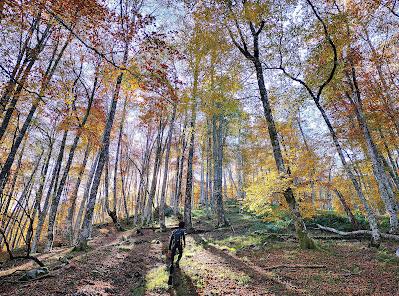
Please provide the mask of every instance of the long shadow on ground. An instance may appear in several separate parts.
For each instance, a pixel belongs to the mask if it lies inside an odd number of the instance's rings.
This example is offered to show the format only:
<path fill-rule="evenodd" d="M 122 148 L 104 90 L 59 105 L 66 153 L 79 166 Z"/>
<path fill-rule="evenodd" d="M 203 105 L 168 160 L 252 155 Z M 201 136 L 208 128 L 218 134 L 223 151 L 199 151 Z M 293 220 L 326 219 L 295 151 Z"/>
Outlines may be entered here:
<path fill-rule="evenodd" d="M 277 293 L 277 295 L 300 295 L 306 292 L 301 289 L 279 279 L 265 272 L 259 268 L 250 265 L 223 250 L 221 250 L 211 245 L 207 244 L 201 236 L 197 234 L 193 234 L 192 236 L 195 241 L 204 247 L 204 249 L 221 258 L 233 269 L 244 273 L 251 277 L 254 282 L 253 286 L 254 285 L 261 284 L 262 286 L 266 286 L 270 293 Z"/>
<path fill-rule="evenodd" d="M 169 289 L 170 295 L 177 296 L 195 296 L 199 295 L 193 282 L 191 278 L 180 269 L 175 269 L 174 273 L 173 274 L 173 286 Z"/>
<path fill-rule="evenodd" d="M 170 269 L 171 259 L 167 255 L 166 257 L 165 264 L 169 271 L 169 276 L 171 277 L 172 283 L 168 291 L 171 296 L 195 296 L 199 295 L 196 287 L 193 281 L 190 276 L 185 273 L 181 268 L 174 268 L 173 273 L 170 273 Z M 162 253 L 166 255 L 168 251 L 169 242 L 169 238 L 166 234 L 161 238 L 162 248 Z M 176 261 L 177 257 L 176 255 L 175 259 Z"/>

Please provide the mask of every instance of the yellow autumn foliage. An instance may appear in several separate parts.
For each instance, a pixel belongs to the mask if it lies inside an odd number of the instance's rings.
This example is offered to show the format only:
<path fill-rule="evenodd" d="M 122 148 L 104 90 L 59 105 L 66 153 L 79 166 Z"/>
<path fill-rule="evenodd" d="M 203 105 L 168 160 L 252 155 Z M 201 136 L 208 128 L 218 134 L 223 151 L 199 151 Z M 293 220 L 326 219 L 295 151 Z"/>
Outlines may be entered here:
<path fill-rule="evenodd" d="M 288 177 L 280 175 L 275 171 L 268 173 L 262 172 L 245 190 L 246 194 L 246 198 L 244 204 L 247 209 L 259 215 L 269 216 L 273 215 L 273 211 L 272 206 L 280 205 L 284 205 L 283 192 L 292 185 L 292 179 Z"/>

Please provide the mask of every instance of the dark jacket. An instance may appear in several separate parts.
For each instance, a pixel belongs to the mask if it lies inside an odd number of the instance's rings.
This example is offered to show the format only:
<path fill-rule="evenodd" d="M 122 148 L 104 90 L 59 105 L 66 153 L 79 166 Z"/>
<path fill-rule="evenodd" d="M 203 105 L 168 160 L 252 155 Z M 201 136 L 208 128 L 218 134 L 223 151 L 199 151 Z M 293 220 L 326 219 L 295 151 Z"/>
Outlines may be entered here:
<path fill-rule="evenodd" d="M 185 229 L 181 228 L 174 230 L 171 235 L 169 245 L 169 250 L 173 249 L 172 248 L 172 247 L 176 248 L 180 248 L 183 246 L 185 247 L 186 244 L 185 239 Z"/>

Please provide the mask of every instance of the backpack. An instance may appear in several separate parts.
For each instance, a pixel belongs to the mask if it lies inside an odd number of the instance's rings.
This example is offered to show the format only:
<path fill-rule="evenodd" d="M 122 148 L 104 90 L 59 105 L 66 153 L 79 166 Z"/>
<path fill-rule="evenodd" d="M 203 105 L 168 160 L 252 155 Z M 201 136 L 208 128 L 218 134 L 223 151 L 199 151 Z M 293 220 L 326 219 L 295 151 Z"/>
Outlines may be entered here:
<path fill-rule="evenodd" d="M 172 249 L 179 246 L 182 246 L 182 239 L 185 233 L 184 229 L 177 229 L 172 232 L 172 238 L 171 236 L 172 242 Z"/>

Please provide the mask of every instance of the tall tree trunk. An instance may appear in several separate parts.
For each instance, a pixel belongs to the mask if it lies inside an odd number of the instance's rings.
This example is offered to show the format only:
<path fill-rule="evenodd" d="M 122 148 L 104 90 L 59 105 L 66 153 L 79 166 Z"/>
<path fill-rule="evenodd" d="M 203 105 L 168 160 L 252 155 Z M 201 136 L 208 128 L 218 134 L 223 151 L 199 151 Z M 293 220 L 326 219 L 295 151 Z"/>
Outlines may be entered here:
<path fill-rule="evenodd" d="M 228 199 L 229 198 L 228 187 L 226 176 L 226 167 L 222 167 L 223 175 L 223 182 L 222 180 L 223 186 L 223 192 L 222 196 L 226 199 Z"/>
<path fill-rule="evenodd" d="M 44 188 L 47 176 L 49 166 L 53 149 L 54 139 L 50 138 L 50 140 L 47 157 L 46 158 L 41 170 L 41 173 L 39 181 L 39 187 L 36 193 L 36 196 L 35 201 L 33 207 L 32 219 L 34 220 L 40 208 L 41 203 L 43 195 Z"/>
<path fill-rule="evenodd" d="M 235 181 L 233 175 L 231 167 L 231 165 L 230 165 L 225 169 L 227 169 L 230 182 L 233 187 L 235 191 L 235 196 L 238 196 L 238 189 Z M 234 193 L 232 189 L 232 196 L 234 196 Z"/>
<path fill-rule="evenodd" d="M 134 216 L 134 221 L 132 222 L 136 225 L 137 225 L 139 220 L 139 215 L 143 214 L 142 210 L 144 199 L 145 190 L 146 184 L 145 185 L 148 166 L 148 164 L 151 152 L 150 143 L 150 137 L 148 132 L 147 136 L 145 150 L 142 157 L 142 160 L 141 171 L 140 168 L 136 166 L 136 168 L 139 172 L 140 177 L 139 178 L 139 184 L 137 192 Z"/>
<path fill-rule="evenodd" d="M 121 148 L 121 142 L 122 138 L 123 128 L 125 117 L 126 112 L 127 98 L 125 98 L 123 106 L 122 116 L 119 128 L 119 130 L 117 146 L 115 158 L 114 170 L 113 181 L 113 206 L 112 211 L 109 211 L 109 206 L 108 209 L 108 213 L 117 229 L 121 231 L 123 229 L 118 221 L 117 210 L 117 183 L 118 167 Z"/>
<path fill-rule="evenodd" d="M 159 211 L 159 215 L 160 229 L 162 232 L 166 230 L 165 219 L 165 208 L 166 192 L 166 188 L 168 175 L 169 163 L 170 151 L 173 133 L 175 117 L 176 115 L 177 106 L 177 102 L 175 102 L 173 108 L 172 115 L 170 121 L 170 125 L 167 137 L 167 145 L 165 154 L 164 169 L 164 173 L 163 177 L 161 195 L 160 200 Z"/>
<path fill-rule="evenodd" d="M 163 133 L 165 125 L 160 121 L 159 126 L 156 143 L 155 162 L 154 161 L 153 173 L 151 182 L 151 186 L 147 202 L 145 208 L 145 212 L 143 218 L 143 222 L 144 224 L 144 220 L 148 225 L 152 219 L 152 210 L 155 197 L 158 178 L 158 174 L 160 169 L 162 154 L 162 143 Z"/>
<path fill-rule="evenodd" d="M 197 97 L 199 78 L 199 72 L 200 58 L 196 58 L 193 71 L 194 82 L 193 83 L 191 109 L 190 131 L 189 138 L 190 138 L 187 163 L 187 168 L 186 187 L 184 207 L 184 217 L 185 226 L 188 232 L 190 232 L 193 230 L 192 223 L 192 216 L 191 209 L 192 211 L 193 176 L 193 166 L 195 138 L 196 119 L 197 113 L 196 114 L 197 102 Z"/>
<path fill-rule="evenodd" d="M 240 125 L 240 127 L 238 137 L 239 137 L 238 141 L 237 152 L 237 162 L 236 166 L 237 174 L 237 181 L 238 185 L 237 192 L 237 197 L 239 201 L 239 212 L 241 213 L 243 210 L 243 202 L 245 197 L 244 186 L 244 176 L 243 178 L 244 172 L 244 162 L 242 150 L 243 143 L 242 142 L 242 129 Z"/>
<path fill-rule="evenodd" d="M 110 137 L 115 115 L 117 104 L 119 98 L 124 72 L 121 70 L 117 78 L 110 108 L 107 118 L 100 149 L 99 154 L 98 164 L 94 174 L 92 187 L 91 188 L 83 224 L 78 241 L 78 249 L 87 249 L 87 241 L 91 233 L 93 214 L 99 185 L 104 165 L 109 153 L 109 149 Z M 124 34 L 124 50 L 123 54 L 122 65 L 126 67 L 128 59 L 130 38 L 127 32 L 129 28 L 125 28 L 123 20 L 126 16 L 123 11 L 123 3 L 121 0 L 120 5 L 121 16 L 120 17 L 122 30 Z M 138 6 L 133 8 L 138 9 Z"/>
<path fill-rule="evenodd" d="M 278 138 L 278 133 L 275 124 L 264 81 L 262 65 L 258 56 L 255 53 L 254 59 L 254 63 L 257 75 L 258 86 L 266 120 L 267 122 L 269 135 L 273 149 L 273 153 L 277 168 L 279 173 L 284 175 L 287 174 Z M 301 248 L 312 249 L 316 247 L 312 239 L 310 238 L 300 212 L 298 204 L 294 196 L 292 189 L 290 187 L 285 190 L 284 195 L 286 201 L 290 209 L 294 222 L 296 231 Z M 258 52 L 258 41 L 256 36 L 254 36 L 254 46 Z"/>
<path fill-rule="evenodd" d="M 93 182 L 94 174 L 95 174 L 98 163 L 100 153 L 97 153 L 96 157 L 95 157 L 90 170 L 87 180 L 84 193 L 79 209 L 74 226 L 74 231 L 78 232 L 79 232 L 81 227 L 83 216 L 84 211 L 86 207 L 90 192 Z M 74 238 L 75 236 L 75 232 L 74 233 Z"/>
<path fill-rule="evenodd" d="M 190 123 L 190 138 L 188 154 L 187 165 L 187 177 L 185 197 L 184 206 L 184 218 L 185 226 L 188 232 L 191 232 L 193 228 L 192 225 L 191 212 L 192 208 L 192 204 L 193 178 L 193 163 L 194 155 L 195 133 L 196 109 L 196 103 L 192 101 L 192 117 Z"/>
<path fill-rule="evenodd" d="M 130 225 L 130 219 L 128 203 L 128 199 L 130 195 L 131 187 L 131 183 L 133 178 L 134 177 L 129 174 L 131 174 L 129 165 L 126 169 L 127 171 L 121 176 L 122 186 L 122 190 L 123 202 L 126 219 L 126 223 Z M 121 158 L 123 154 L 121 150 Z M 121 169 L 122 172 L 122 167 Z M 122 166 L 122 162 L 121 165 Z"/>
<path fill-rule="evenodd" d="M 201 207 L 204 207 L 206 205 L 205 196 L 204 171 L 204 161 L 203 157 L 201 157 L 200 172 L 200 192 L 199 203 Z M 203 154 L 201 151 L 201 155 Z"/>
<path fill-rule="evenodd" d="M 48 67 L 38 95 L 33 101 L 30 109 L 22 127 L 19 132 L 17 137 L 11 148 L 6 160 L 0 172 L 0 196 L 2 195 L 5 186 L 8 180 L 11 168 L 14 162 L 15 157 L 21 143 L 27 131 L 31 124 L 34 115 L 43 97 L 46 90 L 66 48 L 71 40 L 68 38 L 64 45 L 61 49 L 56 59 L 55 60 L 51 60 Z"/>
<path fill-rule="evenodd" d="M 55 166 L 52 173 L 53 177 L 52 178 L 49 186 L 44 204 L 42 209 L 40 211 L 40 204 L 39 207 L 39 218 L 34 238 L 32 244 L 32 253 L 36 253 L 38 244 L 39 243 L 42 230 L 47 214 L 48 209 L 50 202 L 50 198 L 53 191 L 55 195 L 58 186 L 58 182 L 61 169 L 62 161 L 64 153 L 66 139 L 68 133 L 67 129 L 64 133 L 61 143 Z"/>
<path fill-rule="evenodd" d="M 361 186 L 346 159 L 342 148 L 334 128 L 333 127 L 328 116 L 323 107 L 318 100 L 314 100 L 316 105 L 320 112 L 328 128 L 333 141 L 334 145 L 345 170 L 354 187 L 359 198 L 366 212 L 372 234 L 372 238 L 371 245 L 377 247 L 380 245 L 381 237 L 380 231 L 378 225 L 373 209 L 369 205 L 367 200 L 362 191 Z"/>
<path fill-rule="evenodd" d="M 71 166 L 73 158 L 79 139 L 80 138 L 76 137 L 75 138 L 74 142 L 70 150 L 69 156 L 62 176 L 59 184 L 52 197 L 50 210 L 49 217 L 48 229 L 47 238 L 47 243 L 44 251 L 51 251 L 54 238 L 54 227 L 56 222 L 56 218 L 58 207 L 59 202 L 61 198 L 62 193 L 64 190 L 65 182 L 66 182 L 70 166 Z M 65 150 L 67 135 L 68 131 L 65 131 L 63 139 L 61 143 L 61 148 L 59 149 Z M 63 156 L 56 161 L 60 161 L 59 167 L 61 167 Z"/>
<path fill-rule="evenodd" d="M 83 221 L 83 225 L 79 237 L 78 244 L 78 248 L 83 250 L 87 249 L 87 241 L 90 235 L 92 222 L 95 203 L 96 201 L 97 193 L 102 173 L 103 168 L 108 155 L 110 138 L 111 131 L 114 120 L 115 113 L 119 96 L 122 81 L 123 77 L 123 71 L 118 76 L 112 100 L 110 109 L 107 117 L 105 129 L 103 135 L 101 144 L 101 148 L 99 152 L 99 157 L 97 166 L 95 171 L 87 205 L 85 216 Z M 127 55 L 128 49 L 126 44 L 124 59 L 124 64 L 126 64 L 127 59 Z"/>
<path fill-rule="evenodd" d="M 337 189 L 333 190 L 340 201 L 343 207 L 345 212 L 347 215 L 349 220 L 352 225 L 353 229 L 356 230 L 360 229 L 359 225 L 351 209 L 350 208 L 341 192 Z"/>
<path fill-rule="evenodd" d="M 380 195 L 384 203 L 390 218 L 390 231 L 394 233 L 399 230 L 399 226 L 396 207 L 395 196 L 388 178 L 385 172 L 383 164 L 381 160 L 381 156 L 375 144 L 365 118 L 359 86 L 358 86 L 356 74 L 354 66 L 350 60 L 351 66 L 351 77 L 353 85 L 353 90 L 356 95 L 352 98 L 349 94 L 348 96 L 355 110 L 356 116 L 365 139 L 368 153 L 372 163 L 373 172 L 378 185 Z"/>
<path fill-rule="evenodd" d="M 79 168 L 78 177 L 75 184 L 69 203 L 69 206 L 67 214 L 66 223 L 66 236 L 71 246 L 73 243 L 73 236 L 74 230 L 73 226 L 74 216 L 76 204 L 78 193 L 82 179 L 87 163 L 90 152 L 90 142 L 88 142 L 84 155 L 83 161 Z"/>
<path fill-rule="evenodd" d="M 217 223 L 217 227 L 222 227 L 228 225 L 228 223 L 225 217 L 223 203 L 223 191 L 222 187 L 223 183 L 223 117 L 220 113 L 219 115 L 213 115 L 212 121 L 213 129 L 213 145 L 214 167 L 214 186 L 213 184 L 214 192 L 214 199 L 216 202 Z"/>
<path fill-rule="evenodd" d="M 207 185 L 208 189 L 207 191 L 209 196 L 208 200 L 210 205 L 211 211 L 215 211 L 214 193 L 213 180 L 212 159 L 212 137 L 210 120 L 208 118 L 207 120 L 207 171 Z"/>
<path fill-rule="evenodd" d="M 186 114 L 183 127 L 183 130 L 180 138 L 181 150 L 179 150 L 179 145 L 176 147 L 178 151 L 177 153 L 178 155 L 178 161 L 176 175 L 176 186 L 174 202 L 174 207 L 173 205 L 175 215 L 178 215 L 179 211 L 179 207 L 180 201 L 182 194 L 182 185 L 184 166 L 186 152 L 187 144 L 186 136 L 188 119 L 187 114 Z"/>

